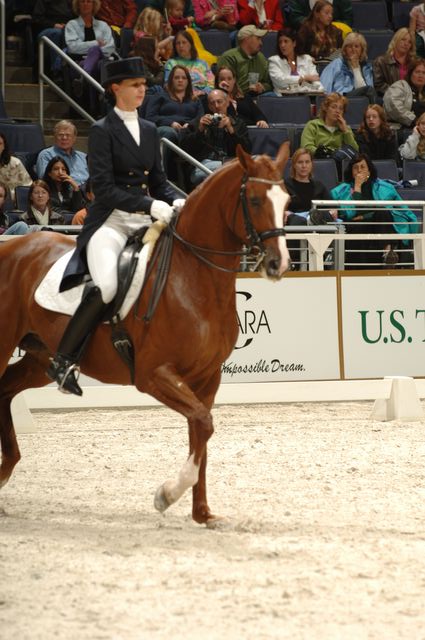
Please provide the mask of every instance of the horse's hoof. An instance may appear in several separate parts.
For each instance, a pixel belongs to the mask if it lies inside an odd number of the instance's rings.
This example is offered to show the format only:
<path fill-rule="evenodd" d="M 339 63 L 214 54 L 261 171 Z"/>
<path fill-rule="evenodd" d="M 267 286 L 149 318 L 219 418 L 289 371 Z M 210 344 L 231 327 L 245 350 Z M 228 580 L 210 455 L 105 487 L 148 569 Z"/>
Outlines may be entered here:
<path fill-rule="evenodd" d="M 221 531 L 226 531 L 234 528 L 234 523 L 229 518 L 225 517 L 215 516 L 211 516 L 206 522 L 206 528 Z"/>
<path fill-rule="evenodd" d="M 165 493 L 163 485 L 161 485 L 157 490 L 154 497 L 154 506 L 156 510 L 162 513 L 169 507 L 171 503 L 168 500 Z"/>

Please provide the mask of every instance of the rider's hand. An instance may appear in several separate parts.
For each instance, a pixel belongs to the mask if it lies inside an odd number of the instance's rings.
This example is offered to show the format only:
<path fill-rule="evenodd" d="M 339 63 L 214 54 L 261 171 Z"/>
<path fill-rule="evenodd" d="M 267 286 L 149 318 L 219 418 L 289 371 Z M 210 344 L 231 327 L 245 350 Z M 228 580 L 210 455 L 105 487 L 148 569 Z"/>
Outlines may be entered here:
<path fill-rule="evenodd" d="M 173 207 L 168 204 L 164 201 L 158 200 L 154 200 L 152 203 L 150 212 L 151 216 L 158 220 L 162 222 L 169 223 L 174 213 Z"/>
<path fill-rule="evenodd" d="M 175 199 L 172 204 L 173 207 L 175 211 L 179 212 L 183 207 L 186 201 L 184 198 L 178 198 L 180 199 Z"/>

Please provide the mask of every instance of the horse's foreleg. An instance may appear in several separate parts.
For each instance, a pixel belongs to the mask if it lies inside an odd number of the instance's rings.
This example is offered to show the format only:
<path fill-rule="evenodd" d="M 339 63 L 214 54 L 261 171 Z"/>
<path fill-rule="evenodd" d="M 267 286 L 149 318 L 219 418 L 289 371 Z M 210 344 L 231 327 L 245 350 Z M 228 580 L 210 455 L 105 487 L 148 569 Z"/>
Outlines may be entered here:
<path fill-rule="evenodd" d="M 20 392 L 28 388 L 45 386 L 49 381 L 45 374 L 48 358 L 34 357 L 28 353 L 18 362 L 8 366 L 0 379 L 0 437 L 2 457 L 0 468 L 0 488 L 6 484 L 10 477 L 16 464 L 20 459 L 20 453 L 13 424 L 10 407 L 12 399 Z"/>
<path fill-rule="evenodd" d="M 157 509 L 162 512 L 179 499 L 187 489 L 197 484 L 201 471 L 203 488 L 201 494 L 205 499 L 202 509 L 202 518 L 198 509 L 194 510 L 194 519 L 202 524 L 212 517 L 206 501 L 205 486 L 206 444 L 213 432 L 212 417 L 209 408 L 202 403 L 179 375 L 174 368 L 169 365 L 162 365 L 151 374 L 149 381 L 142 389 L 166 405 L 182 414 L 187 418 L 189 426 L 190 448 L 190 455 L 175 479 L 166 481 L 156 492 L 154 505 Z"/>

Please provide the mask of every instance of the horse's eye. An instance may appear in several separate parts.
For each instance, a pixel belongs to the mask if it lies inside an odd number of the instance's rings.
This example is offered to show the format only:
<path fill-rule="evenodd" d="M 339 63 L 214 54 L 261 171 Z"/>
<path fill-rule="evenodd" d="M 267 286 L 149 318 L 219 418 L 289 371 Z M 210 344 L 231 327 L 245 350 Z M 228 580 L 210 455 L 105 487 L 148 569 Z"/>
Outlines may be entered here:
<path fill-rule="evenodd" d="M 257 196 L 252 196 L 251 198 L 250 196 L 250 201 L 251 205 L 255 207 L 259 207 L 261 204 L 261 199 Z"/>

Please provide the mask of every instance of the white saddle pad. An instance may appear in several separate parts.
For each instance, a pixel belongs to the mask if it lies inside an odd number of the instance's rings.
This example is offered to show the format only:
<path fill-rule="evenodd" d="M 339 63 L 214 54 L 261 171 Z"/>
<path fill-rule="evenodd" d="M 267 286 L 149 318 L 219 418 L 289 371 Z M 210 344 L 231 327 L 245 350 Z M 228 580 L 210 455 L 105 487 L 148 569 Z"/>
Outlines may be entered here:
<path fill-rule="evenodd" d="M 56 262 L 55 262 L 38 287 L 35 293 L 35 301 L 42 307 L 49 310 L 68 315 L 73 315 L 81 300 L 85 285 L 84 283 L 73 288 L 63 292 L 59 292 L 59 288 L 63 275 L 65 269 L 73 252 L 73 249 L 64 255 Z M 148 261 L 152 252 L 154 244 L 162 228 L 159 230 L 160 223 L 156 223 L 150 227 L 145 237 L 147 241 L 139 255 L 138 262 L 134 276 L 126 297 L 120 310 L 120 317 L 124 319 L 135 302 L 142 286 Z M 151 233 L 157 225 L 157 229 L 152 238 Z"/>

